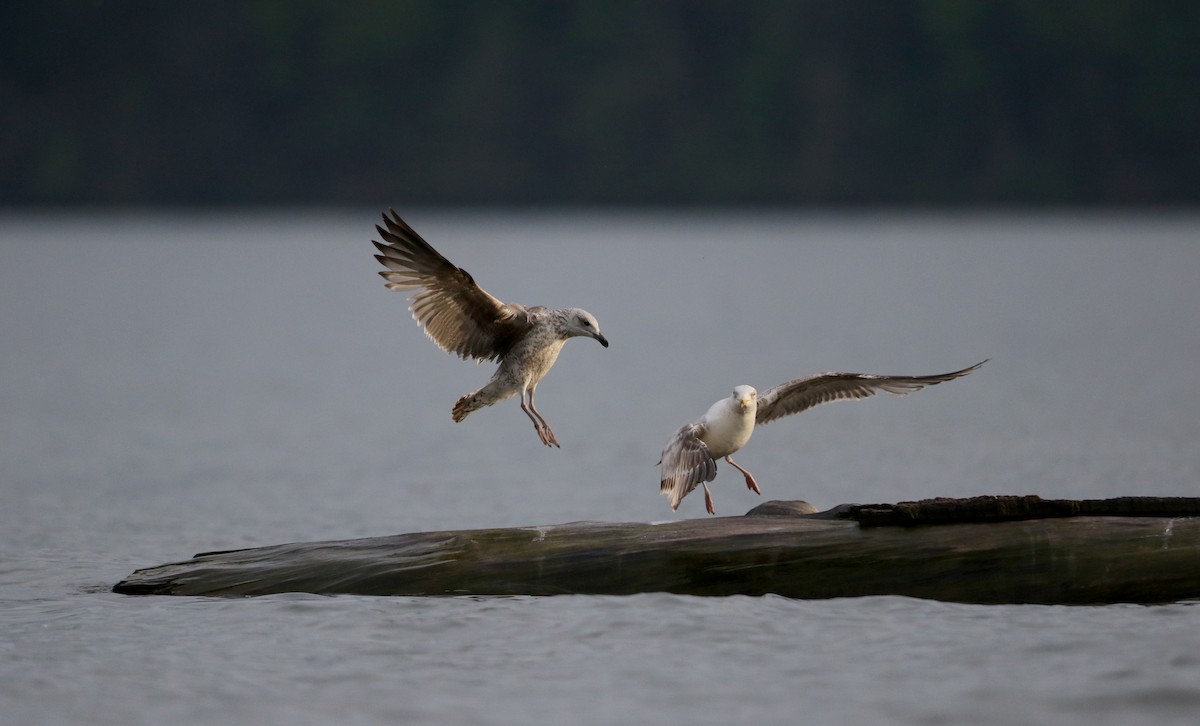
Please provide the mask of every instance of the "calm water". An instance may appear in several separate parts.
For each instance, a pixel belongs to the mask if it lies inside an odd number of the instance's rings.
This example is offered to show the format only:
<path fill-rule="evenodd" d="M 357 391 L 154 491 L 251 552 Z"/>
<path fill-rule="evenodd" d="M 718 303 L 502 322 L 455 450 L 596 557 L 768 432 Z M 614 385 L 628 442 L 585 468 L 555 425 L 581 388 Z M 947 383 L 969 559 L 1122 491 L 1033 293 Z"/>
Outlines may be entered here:
<path fill-rule="evenodd" d="M 591 309 L 613 346 L 572 340 L 537 396 L 564 448 L 547 451 L 512 400 L 453 425 L 449 406 L 491 373 L 438 352 L 409 319 L 403 296 L 384 290 L 369 247 L 375 209 L 320 214 L 9 214 L 0 220 L 0 709 L 11 723 L 739 723 L 1090 724 L 1193 723 L 1200 712 L 1200 606 L 981 607 L 892 598 L 822 601 L 667 596 L 444 599 L 284 596 L 242 600 L 122 597 L 107 589 L 134 569 L 217 549 L 439 529 L 703 517 L 702 496 L 691 495 L 674 514 L 659 495 L 654 463 L 670 433 L 740 383 L 764 387 L 826 369 L 927 375 L 993 359 L 973 376 L 909 396 L 827 406 L 762 428 L 737 459 L 764 485 L 761 500 L 725 464 L 713 489 L 719 514 L 739 514 L 767 498 L 805 499 L 817 505 L 985 494 L 1085 497 L 1200 494 L 1200 316 L 1200 216 L 1075 216 L 519 214 L 405 210 L 415 227 L 498 298 Z"/>

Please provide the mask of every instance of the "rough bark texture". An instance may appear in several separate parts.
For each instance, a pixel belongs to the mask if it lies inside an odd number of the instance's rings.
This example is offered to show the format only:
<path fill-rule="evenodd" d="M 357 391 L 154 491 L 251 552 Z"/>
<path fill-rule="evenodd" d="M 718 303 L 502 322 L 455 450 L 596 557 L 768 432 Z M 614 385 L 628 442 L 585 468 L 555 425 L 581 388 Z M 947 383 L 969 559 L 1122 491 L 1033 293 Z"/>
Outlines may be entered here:
<path fill-rule="evenodd" d="M 290 592 L 380 595 L 512 595 L 674 593 L 699 595 L 774 594 L 798 598 L 898 595 L 971 603 L 1059 603 L 1164 602 L 1200 598 L 1200 517 L 1200 499 L 1127 498 L 1084 501 L 1042 500 L 1036 497 L 981 497 L 965 500 L 930 500 L 889 505 L 846 505 L 814 514 L 805 502 L 768 502 L 745 516 L 686 520 L 660 524 L 581 522 L 551 526 L 420 533 L 354 540 L 294 544 L 201 554 L 188 561 L 139 570 L 113 588 L 118 593 L 225 596 L 243 596 Z"/>

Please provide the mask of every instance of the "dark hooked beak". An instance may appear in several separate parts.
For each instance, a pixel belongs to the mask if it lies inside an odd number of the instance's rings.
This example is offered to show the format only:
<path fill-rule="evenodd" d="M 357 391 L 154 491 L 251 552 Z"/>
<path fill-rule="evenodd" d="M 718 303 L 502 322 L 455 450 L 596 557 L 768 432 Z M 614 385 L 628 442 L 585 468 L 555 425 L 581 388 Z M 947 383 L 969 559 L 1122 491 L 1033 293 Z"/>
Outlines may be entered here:
<path fill-rule="evenodd" d="M 596 333 L 593 337 L 605 348 L 609 347 L 609 343 L 605 337 L 601 333 Z"/>

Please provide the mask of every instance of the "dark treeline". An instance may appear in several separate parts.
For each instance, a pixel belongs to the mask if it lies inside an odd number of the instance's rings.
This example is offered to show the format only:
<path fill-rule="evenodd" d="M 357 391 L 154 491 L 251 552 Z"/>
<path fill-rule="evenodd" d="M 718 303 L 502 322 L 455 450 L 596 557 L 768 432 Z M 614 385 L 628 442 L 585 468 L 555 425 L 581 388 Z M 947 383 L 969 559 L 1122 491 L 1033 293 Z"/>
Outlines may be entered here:
<path fill-rule="evenodd" d="M 1192 204 L 1200 200 L 1200 3 L 1135 0 L 554 1 L 502 2 L 477 1 L 253 0 L 222 2 L 22 0 L 7 5 L 0 28 L 0 204 L 25 204 L 724 204 Z"/>

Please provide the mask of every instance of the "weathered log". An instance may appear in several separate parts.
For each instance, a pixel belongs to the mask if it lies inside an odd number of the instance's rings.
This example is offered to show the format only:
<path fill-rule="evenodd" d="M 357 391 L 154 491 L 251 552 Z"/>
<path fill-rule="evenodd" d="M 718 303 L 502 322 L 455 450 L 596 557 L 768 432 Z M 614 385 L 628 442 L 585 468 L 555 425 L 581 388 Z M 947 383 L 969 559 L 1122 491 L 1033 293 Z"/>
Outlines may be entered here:
<path fill-rule="evenodd" d="M 138 570 L 113 588 L 117 593 L 228 596 L 243 596 L 290 592 L 379 595 L 512 595 L 674 593 L 698 595 L 775 594 L 797 598 L 897 595 L 971 603 L 1156 603 L 1200 598 L 1200 517 L 1200 500 L 1106 500 L 1076 507 L 1088 517 L 1062 513 L 1072 507 L 1027 497 L 987 497 L 889 505 L 846 505 L 815 514 L 805 503 L 767 502 L 747 516 L 684 520 L 658 524 L 580 522 L 553 526 L 432 532 L 353 540 L 292 544 L 201 554 L 188 561 Z M 946 525 L 951 501 L 959 502 L 960 515 L 984 520 Z M 877 526 L 935 522 L 943 526 Z M 1118 510 L 1153 516 L 1110 516 Z M 871 527 L 855 521 L 865 513 Z"/>
<path fill-rule="evenodd" d="M 1122 497 L 1098 500 L 1046 500 L 1033 495 L 1020 496 L 981 496 L 969 498 L 939 498 L 893 504 L 847 505 L 842 515 L 860 522 L 864 526 L 903 526 L 994 521 L 1008 521 L 1045 518 L 1086 516 L 1157 517 L 1177 517 L 1200 516 L 1200 498 L 1186 497 Z"/>

